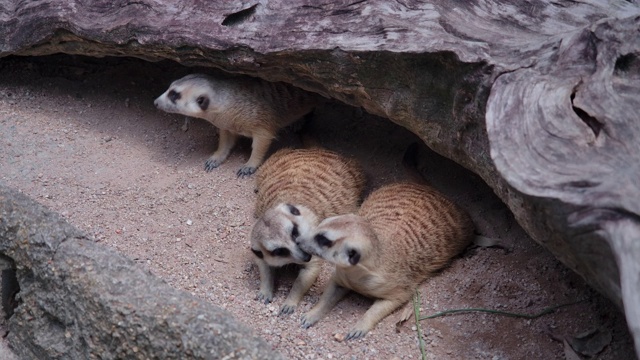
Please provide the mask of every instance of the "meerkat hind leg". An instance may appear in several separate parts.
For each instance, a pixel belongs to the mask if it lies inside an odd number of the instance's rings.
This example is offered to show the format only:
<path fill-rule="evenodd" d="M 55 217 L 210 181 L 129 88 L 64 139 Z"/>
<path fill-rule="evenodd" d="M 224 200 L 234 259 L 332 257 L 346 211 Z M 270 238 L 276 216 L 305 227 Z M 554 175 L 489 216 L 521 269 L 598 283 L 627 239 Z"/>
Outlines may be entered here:
<path fill-rule="evenodd" d="M 376 324 L 407 301 L 399 300 L 377 299 L 345 337 L 345 340 L 357 339 L 362 337 L 372 329 L 374 328 Z"/>
<path fill-rule="evenodd" d="M 336 305 L 350 290 L 337 284 L 333 279 L 331 279 L 316 305 L 308 312 L 303 315 L 302 320 L 302 324 L 303 328 L 308 328 L 315 324 L 318 321 Z"/>
<path fill-rule="evenodd" d="M 227 158 L 235 145 L 238 138 L 238 135 L 227 130 L 219 129 L 219 138 L 218 147 L 216 151 L 209 157 L 205 163 L 205 170 L 209 172 L 221 165 Z"/>
<path fill-rule="evenodd" d="M 273 299 L 274 293 L 274 269 L 270 266 L 263 260 L 259 259 L 256 263 L 258 267 L 260 275 L 260 289 L 256 299 L 266 304 L 270 303 Z"/>
<path fill-rule="evenodd" d="M 293 313 L 306 292 L 309 290 L 319 275 L 321 269 L 320 262 L 311 260 L 313 261 L 301 268 L 299 273 L 285 302 L 280 310 L 280 315 L 285 315 Z"/>
<path fill-rule="evenodd" d="M 244 177 L 253 174 L 262 163 L 269 148 L 273 138 L 259 135 L 254 135 L 252 138 L 252 150 L 251 155 L 249 159 L 242 168 L 238 170 L 237 175 L 239 177 Z"/>

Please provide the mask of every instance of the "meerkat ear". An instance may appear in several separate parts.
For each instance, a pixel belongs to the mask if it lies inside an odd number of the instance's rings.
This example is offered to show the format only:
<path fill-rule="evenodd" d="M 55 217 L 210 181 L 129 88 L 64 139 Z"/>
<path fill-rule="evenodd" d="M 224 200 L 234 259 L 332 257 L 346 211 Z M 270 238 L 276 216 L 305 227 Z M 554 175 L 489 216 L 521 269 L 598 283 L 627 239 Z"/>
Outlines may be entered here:
<path fill-rule="evenodd" d="M 361 255 L 360 254 L 357 250 L 353 249 L 349 249 L 347 253 L 350 265 L 356 265 L 360 260 Z"/>
<path fill-rule="evenodd" d="M 298 208 L 290 204 L 286 204 L 287 207 L 291 214 L 295 216 L 300 216 L 300 212 Z"/>

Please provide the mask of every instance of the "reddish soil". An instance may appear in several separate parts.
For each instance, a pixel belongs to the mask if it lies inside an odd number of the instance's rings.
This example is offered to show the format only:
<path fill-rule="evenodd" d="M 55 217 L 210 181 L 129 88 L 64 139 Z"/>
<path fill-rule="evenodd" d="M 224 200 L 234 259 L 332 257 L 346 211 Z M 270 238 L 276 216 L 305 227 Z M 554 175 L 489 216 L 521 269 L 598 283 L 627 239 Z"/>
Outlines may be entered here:
<path fill-rule="evenodd" d="M 416 324 L 413 318 L 397 326 L 402 310 L 392 313 L 361 341 L 338 341 L 370 306 L 372 300 L 356 295 L 349 296 L 315 326 L 307 330 L 301 328 L 299 317 L 316 303 L 331 272 L 327 266 L 294 315 L 279 318 L 278 310 L 292 284 L 293 276 L 281 276 L 273 304 L 266 305 L 254 300 L 259 286 L 258 269 L 253 265 L 247 239 L 253 220 L 254 178 L 238 179 L 235 174 L 249 156 L 250 143 L 245 140 L 222 166 L 210 173 L 204 171 L 204 161 L 215 149 L 217 141 L 216 128 L 202 120 L 193 119 L 184 132 L 185 117 L 156 111 L 152 100 L 163 92 L 171 81 L 194 70 L 170 62 L 150 63 L 133 59 L 98 59 L 62 56 L 49 57 L 0 59 L 0 182 L 20 190 L 58 213 L 105 245 L 118 250 L 177 288 L 224 308 L 269 342 L 278 351 L 291 359 L 415 359 L 421 357 Z M 501 247 L 479 247 L 467 250 L 446 269 L 421 285 L 419 311 L 424 316 L 448 309 L 481 308 L 532 314 L 558 304 L 580 302 L 531 320 L 486 313 L 459 314 L 419 321 L 427 359 L 564 359 L 563 337 L 568 339 L 595 328 L 613 335 L 598 359 L 636 359 L 623 315 L 607 300 L 589 288 L 584 281 L 526 235 L 503 204 L 477 176 L 432 153 L 424 153 L 424 176 L 443 192 L 469 210 L 483 235 L 499 240 Z M 370 180 L 369 189 L 403 178 L 400 162 L 404 149 L 417 137 L 388 121 L 338 103 L 330 103 L 316 112 L 313 134 L 325 147 L 356 157 L 364 165 Z M 278 146 L 296 144 L 294 135 L 284 132 Z"/>

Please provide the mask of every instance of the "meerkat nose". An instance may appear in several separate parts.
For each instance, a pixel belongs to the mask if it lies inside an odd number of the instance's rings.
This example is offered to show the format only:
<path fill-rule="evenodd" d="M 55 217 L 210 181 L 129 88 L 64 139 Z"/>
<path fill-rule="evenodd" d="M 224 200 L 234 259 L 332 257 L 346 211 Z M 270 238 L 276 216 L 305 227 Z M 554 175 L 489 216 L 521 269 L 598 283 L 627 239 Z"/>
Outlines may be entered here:
<path fill-rule="evenodd" d="M 304 262 L 308 262 L 310 261 L 312 256 L 309 254 L 303 251 L 302 250 L 303 256 L 303 260 Z"/>

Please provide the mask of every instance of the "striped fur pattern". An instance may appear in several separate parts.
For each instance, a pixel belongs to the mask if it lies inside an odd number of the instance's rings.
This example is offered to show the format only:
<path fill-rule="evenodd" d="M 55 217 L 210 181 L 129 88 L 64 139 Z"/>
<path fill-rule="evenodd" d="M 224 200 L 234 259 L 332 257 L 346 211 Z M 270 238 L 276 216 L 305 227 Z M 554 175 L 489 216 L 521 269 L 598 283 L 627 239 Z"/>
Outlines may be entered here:
<path fill-rule="evenodd" d="M 299 238 L 298 243 L 302 250 L 322 258 L 336 265 L 334 275 L 316 306 L 303 316 L 303 327 L 309 327 L 321 318 L 350 290 L 378 299 L 347 335 L 347 339 L 362 337 L 382 319 L 409 300 L 417 286 L 436 271 L 444 267 L 470 244 L 473 238 L 473 224 L 468 214 L 435 190 L 426 185 L 411 183 L 397 183 L 385 186 L 371 193 L 363 203 L 358 213 L 333 217 L 323 220 L 308 236 Z"/>
<path fill-rule="evenodd" d="M 311 149 L 283 149 L 273 154 L 256 175 L 257 198 L 256 202 L 255 215 L 260 218 L 266 210 L 282 202 L 304 205 L 308 207 L 321 219 L 340 214 L 357 212 L 365 182 L 364 172 L 360 166 L 355 160 L 346 158 L 334 152 L 319 148 Z"/>
<path fill-rule="evenodd" d="M 272 155 L 258 171 L 256 175 L 257 195 L 255 214 L 258 219 L 253 228 L 250 236 L 251 250 L 255 255 L 261 278 L 260 292 L 256 298 L 267 303 L 273 299 L 273 268 L 293 263 L 303 265 L 290 293 L 281 309 L 281 313 L 287 314 L 292 313 L 299 302 L 318 276 L 320 269 L 320 260 L 300 250 L 294 241 L 300 236 L 304 236 L 324 218 L 357 211 L 364 187 L 365 179 L 363 172 L 357 163 L 330 151 L 317 149 L 283 149 Z"/>
<path fill-rule="evenodd" d="M 154 101 L 155 106 L 166 112 L 182 114 L 207 120 L 219 129 L 219 141 L 218 148 L 205 164 L 205 170 L 210 171 L 222 164 L 229 155 L 239 136 L 252 137 L 252 152 L 249 160 L 238 172 L 238 176 L 252 175 L 263 162 L 270 145 L 280 129 L 291 124 L 313 110 L 321 101 L 322 97 L 280 82 L 276 83 L 248 77 L 221 78 L 200 74 L 191 74 L 173 82 L 165 92 Z"/>

